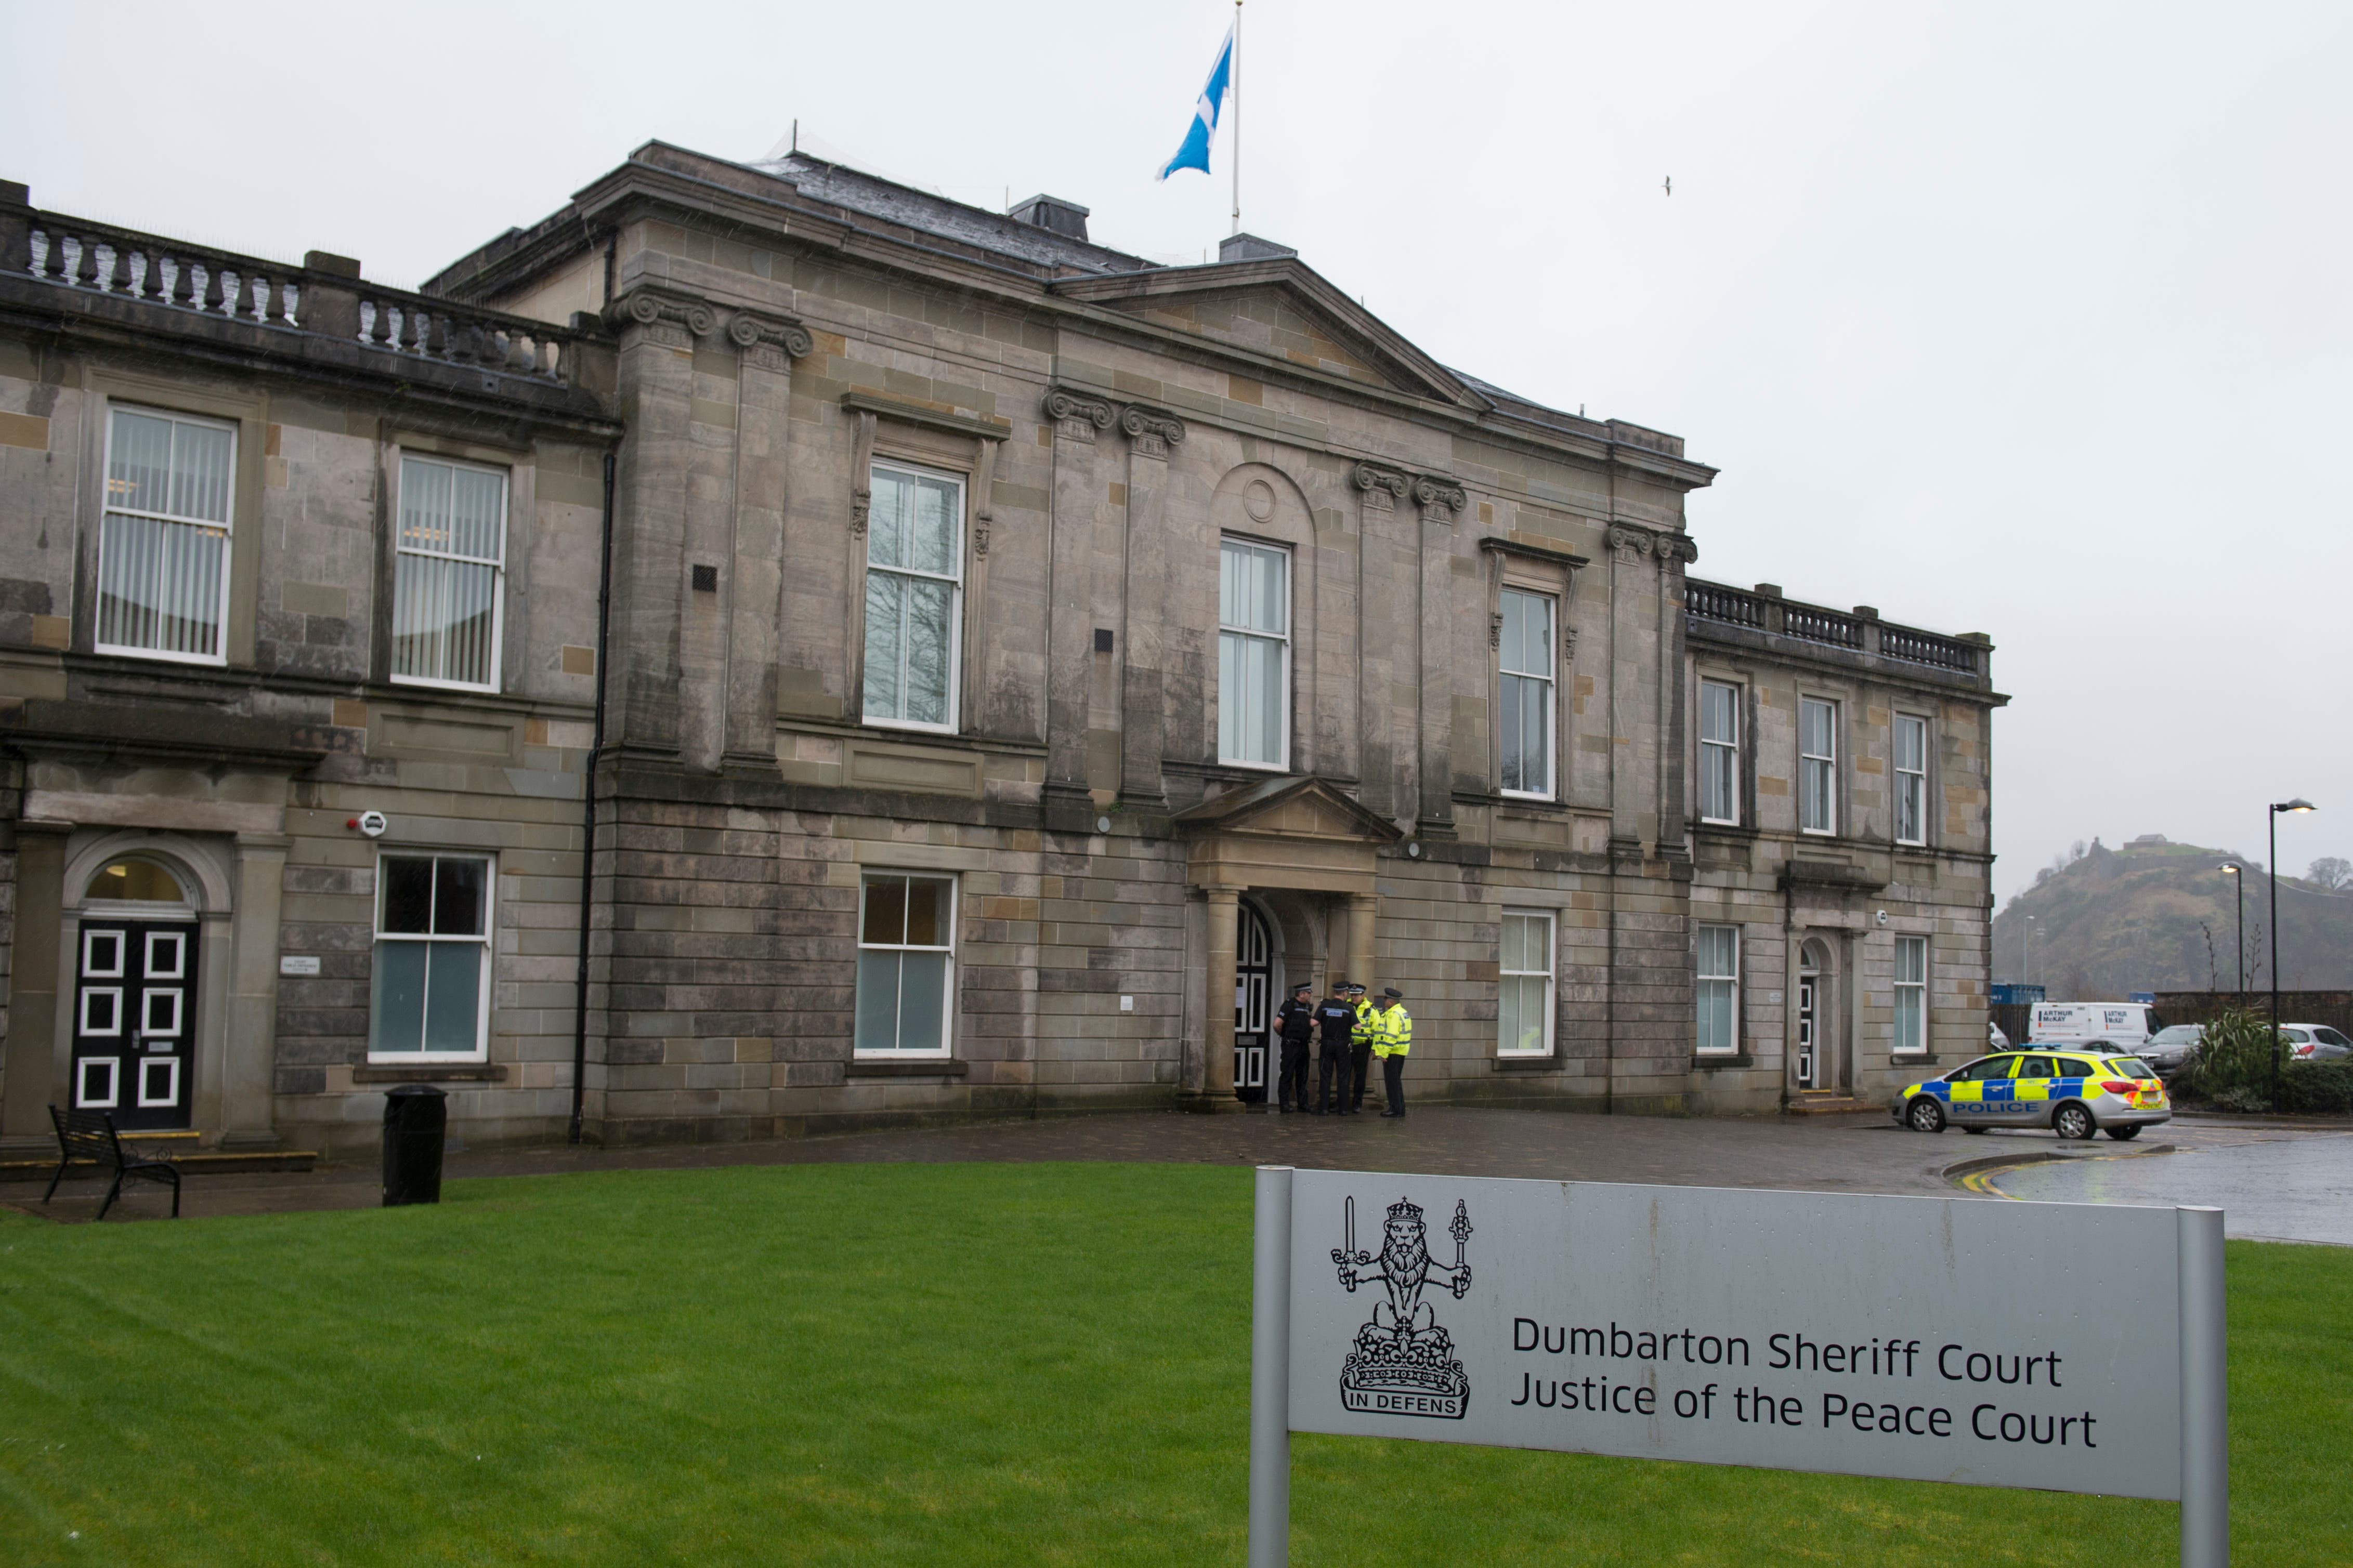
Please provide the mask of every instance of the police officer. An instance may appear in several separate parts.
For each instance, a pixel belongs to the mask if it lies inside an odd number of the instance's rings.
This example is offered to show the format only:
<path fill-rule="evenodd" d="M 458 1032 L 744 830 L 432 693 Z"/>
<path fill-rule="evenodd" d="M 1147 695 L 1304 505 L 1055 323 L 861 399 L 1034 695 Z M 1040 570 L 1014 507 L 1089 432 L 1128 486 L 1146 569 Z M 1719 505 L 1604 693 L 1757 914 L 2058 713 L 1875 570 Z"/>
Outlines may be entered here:
<path fill-rule="evenodd" d="M 1319 1095 L 1315 1114 L 1344 1114 L 1351 1112 L 1351 1060 L 1356 1016 L 1346 998 L 1349 988 L 1345 981 L 1335 979 L 1331 997 L 1315 1010 L 1321 1032 L 1319 1049 Z"/>
<path fill-rule="evenodd" d="M 1350 1102 L 1352 1110 L 1361 1110 L 1369 1079 L 1375 1037 L 1378 1032 L 1378 1011 L 1367 998 L 1366 985 L 1357 983 L 1350 987 L 1350 1005 L 1353 1016 L 1352 1037 L 1353 1095 Z"/>
<path fill-rule="evenodd" d="M 1278 1013 L 1278 1031 L 1281 1041 L 1281 1061 L 1276 1096 L 1278 1112 L 1308 1110 L 1308 1054 L 1315 1011 L 1310 1001 L 1311 987 L 1303 983 L 1294 985 Z"/>
<path fill-rule="evenodd" d="M 1405 1114 L 1402 1072 L 1411 1044 L 1412 1022 L 1402 1004 L 1402 993 L 1393 987 L 1385 989 L 1383 1004 L 1377 1014 L 1377 1028 L 1372 1049 L 1381 1058 L 1385 1089 L 1388 1105 L 1382 1116 L 1402 1118 Z"/>

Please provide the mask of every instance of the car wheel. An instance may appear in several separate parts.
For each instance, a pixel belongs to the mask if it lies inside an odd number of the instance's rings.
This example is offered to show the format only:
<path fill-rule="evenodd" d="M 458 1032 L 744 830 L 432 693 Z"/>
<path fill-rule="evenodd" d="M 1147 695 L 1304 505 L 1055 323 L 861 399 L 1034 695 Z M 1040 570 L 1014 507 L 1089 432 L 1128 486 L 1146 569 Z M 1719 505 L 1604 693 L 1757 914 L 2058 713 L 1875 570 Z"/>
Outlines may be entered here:
<path fill-rule="evenodd" d="M 2105 1131 L 2108 1136 L 2116 1141 L 2126 1142 L 2136 1138 L 2142 1130 L 2141 1124 L 2133 1124 L 2109 1127 Z"/>
<path fill-rule="evenodd" d="M 2070 1102 L 2060 1107 L 2053 1116 L 2052 1124 L 2061 1140 L 2090 1140 L 2097 1134 L 2097 1124 L 2089 1110 L 2079 1103 Z"/>
<path fill-rule="evenodd" d="M 1985 1127 L 1977 1125 L 1964 1125 L 1959 1129 L 1967 1135 L 1983 1135 L 1989 1130 Z"/>
<path fill-rule="evenodd" d="M 1946 1118 L 1939 1102 L 1934 1098 L 1923 1095 L 1915 1099 L 1907 1108 L 1906 1124 L 1913 1131 L 1930 1134 L 1941 1133 L 1945 1129 Z"/>

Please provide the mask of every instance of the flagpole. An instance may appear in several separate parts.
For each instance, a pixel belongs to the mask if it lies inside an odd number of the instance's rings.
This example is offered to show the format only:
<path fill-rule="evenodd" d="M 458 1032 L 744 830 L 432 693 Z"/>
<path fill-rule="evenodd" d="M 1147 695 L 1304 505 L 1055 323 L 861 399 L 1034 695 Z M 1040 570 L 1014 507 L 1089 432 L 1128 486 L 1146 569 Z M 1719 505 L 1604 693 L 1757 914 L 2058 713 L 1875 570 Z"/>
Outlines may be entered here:
<path fill-rule="evenodd" d="M 1230 151 L 1232 166 L 1232 233 L 1240 235 L 1240 184 L 1241 121 L 1240 72 L 1240 32 L 1243 0 L 1235 0 L 1234 46 L 1230 69 L 1230 88 L 1234 133 Z"/>

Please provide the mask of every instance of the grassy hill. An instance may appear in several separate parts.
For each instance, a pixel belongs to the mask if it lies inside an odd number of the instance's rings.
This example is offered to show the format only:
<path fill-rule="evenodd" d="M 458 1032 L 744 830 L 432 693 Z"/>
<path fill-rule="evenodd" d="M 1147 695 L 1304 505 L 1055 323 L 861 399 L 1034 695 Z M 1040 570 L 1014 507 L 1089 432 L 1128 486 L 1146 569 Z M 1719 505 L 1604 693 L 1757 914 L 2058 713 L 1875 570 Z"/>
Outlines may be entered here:
<path fill-rule="evenodd" d="M 2232 947 L 2237 927 L 2233 879 L 2217 868 L 2227 860 L 2247 865 L 2245 897 L 2247 984 L 2252 990 L 2270 986 L 2269 889 L 2259 864 L 2232 851 L 2142 838 L 2119 850 L 2094 843 L 2042 872 L 2033 887 L 2011 899 L 1993 921 L 1992 971 L 1996 980 L 2030 979 L 2045 984 L 2051 1000 L 2122 999 L 2133 991 L 2230 989 L 2236 980 Z M 2353 890 L 2332 891 L 2295 877 L 2282 877 L 2279 887 L 2281 984 L 2286 990 L 2353 988 Z M 2020 973 L 2021 938 L 2028 915 L 2033 917 L 2031 976 Z"/>

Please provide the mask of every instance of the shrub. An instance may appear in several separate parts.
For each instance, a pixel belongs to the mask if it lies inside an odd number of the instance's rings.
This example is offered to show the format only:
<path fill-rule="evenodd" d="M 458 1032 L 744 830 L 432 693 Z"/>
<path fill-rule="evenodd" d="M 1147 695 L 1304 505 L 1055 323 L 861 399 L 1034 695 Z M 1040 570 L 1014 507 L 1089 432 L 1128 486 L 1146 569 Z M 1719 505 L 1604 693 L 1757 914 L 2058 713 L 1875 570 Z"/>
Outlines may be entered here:
<path fill-rule="evenodd" d="M 2353 1059 L 2324 1062 L 2298 1062 L 2283 1068 L 2280 1088 L 2280 1109 L 2286 1111 L 2340 1114 L 2353 1112 Z"/>
<path fill-rule="evenodd" d="M 2205 1023 L 2199 1055 L 2181 1076 L 2178 1089 L 2184 1100 L 2210 1100 L 2228 1110 L 2248 1109 L 2224 1100 L 2234 1090 L 2250 1090 L 2261 1103 L 2250 1109 L 2270 1109 L 2274 1035 L 2267 1020 L 2243 1007 L 2224 1006 Z"/>

